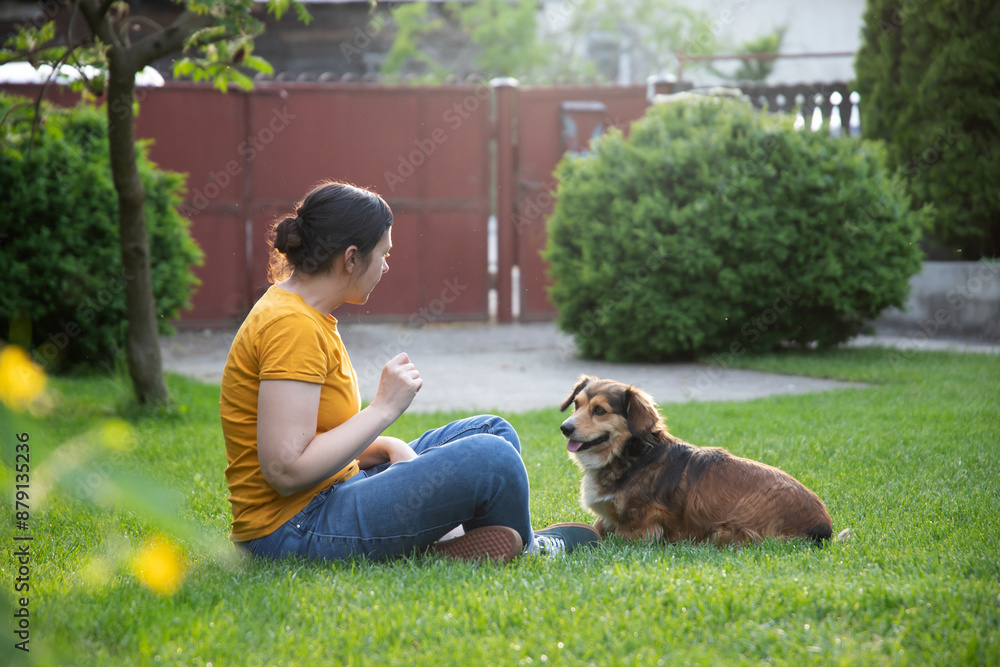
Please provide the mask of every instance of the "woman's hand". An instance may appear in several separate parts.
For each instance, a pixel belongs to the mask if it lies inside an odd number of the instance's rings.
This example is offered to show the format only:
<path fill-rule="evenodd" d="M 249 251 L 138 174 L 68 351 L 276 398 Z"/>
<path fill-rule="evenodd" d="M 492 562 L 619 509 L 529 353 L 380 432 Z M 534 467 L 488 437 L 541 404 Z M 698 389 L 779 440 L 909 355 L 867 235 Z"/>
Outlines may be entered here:
<path fill-rule="evenodd" d="M 372 404 L 388 412 L 393 421 L 406 410 L 421 387 L 423 382 L 418 371 L 406 353 L 401 353 L 387 362 L 382 371 L 379 386 Z"/>

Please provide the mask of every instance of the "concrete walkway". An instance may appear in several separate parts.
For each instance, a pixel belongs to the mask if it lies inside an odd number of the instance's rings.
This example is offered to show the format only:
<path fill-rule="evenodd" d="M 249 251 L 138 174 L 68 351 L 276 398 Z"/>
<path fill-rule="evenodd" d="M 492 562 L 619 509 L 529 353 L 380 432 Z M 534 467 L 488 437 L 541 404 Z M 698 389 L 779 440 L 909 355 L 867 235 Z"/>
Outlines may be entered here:
<path fill-rule="evenodd" d="M 341 332 L 359 377 L 362 398 L 369 401 L 375 396 L 382 365 L 401 350 L 408 353 L 421 373 L 425 384 L 411 405 L 410 412 L 455 411 L 521 411 L 560 405 L 581 373 L 610 378 L 640 386 L 662 403 L 692 401 L 745 400 L 774 395 L 812 392 L 864 385 L 727 368 L 720 364 L 619 364 L 579 359 L 571 338 L 557 331 L 553 323 L 498 325 L 476 324 L 449 324 L 412 328 L 396 325 L 341 322 Z M 185 332 L 162 340 L 165 369 L 218 384 L 235 330 L 207 332 Z M 1000 346 L 883 336 L 857 338 L 848 345 L 881 345 L 912 349 L 951 349 L 998 354 Z"/>

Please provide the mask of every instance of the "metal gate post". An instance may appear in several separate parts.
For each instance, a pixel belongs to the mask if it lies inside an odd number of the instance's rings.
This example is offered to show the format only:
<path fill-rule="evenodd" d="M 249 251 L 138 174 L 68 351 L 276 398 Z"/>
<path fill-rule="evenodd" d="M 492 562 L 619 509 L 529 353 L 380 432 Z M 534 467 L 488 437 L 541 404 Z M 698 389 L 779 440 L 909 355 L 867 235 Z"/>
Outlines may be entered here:
<path fill-rule="evenodd" d="M 514 292 L 512 282 L 512 274 L 518 262 L 514 223 L 516 211 L 518 147 L 517 111 L 518 83 L 514 78 L 497 78 L 490 81 L 493 92 L 495 116 L 494 121 L 494 135 L 496 143 L 495 162 L 495 214 L 497 218 L 497 274 L 496 278 L 497 302 L 497 318 L 499 322 L 510 322 L 514 320 Z"/>

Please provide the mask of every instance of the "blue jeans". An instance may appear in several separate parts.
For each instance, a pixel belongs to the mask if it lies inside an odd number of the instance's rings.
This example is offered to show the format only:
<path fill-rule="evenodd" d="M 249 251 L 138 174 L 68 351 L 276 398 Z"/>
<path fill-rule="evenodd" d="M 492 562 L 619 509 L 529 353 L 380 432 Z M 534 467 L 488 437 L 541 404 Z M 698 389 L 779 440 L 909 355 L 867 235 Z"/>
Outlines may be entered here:
<path fill-rule="evenodd" d="M 409 553 L 432 543 L 460 524 L 467 530 L 489 525 L 503 525 L 517 530 L 527 548 L 534 538 L 530 523 L 528 478 L 520 453 L 520 440 L 511 425 L 500 417 L 483 415 L 460 420 L 430 431 L 409 444 L 419 456 L 413 460 L 366 469 L 351 478 L 317 494 L 304 509 L 271 534 L 240 544 L 254 556 L 276 558 L 294 554 L 314 559 L 344 559 L 362 557 L 379 560 Z"/>

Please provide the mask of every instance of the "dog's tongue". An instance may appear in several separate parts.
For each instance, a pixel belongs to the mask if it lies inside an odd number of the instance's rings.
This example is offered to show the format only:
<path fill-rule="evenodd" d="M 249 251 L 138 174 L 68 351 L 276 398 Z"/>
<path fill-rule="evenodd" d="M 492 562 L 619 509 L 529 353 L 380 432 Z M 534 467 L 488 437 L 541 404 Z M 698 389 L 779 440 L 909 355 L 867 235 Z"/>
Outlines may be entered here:
<path fill-rule="evenodd" d="M 583 443 L 581 441 L 573 440 L 572 439 L 568 441 L 567 448 L 569 452 L 575 452 L 579 450 Z"/>

